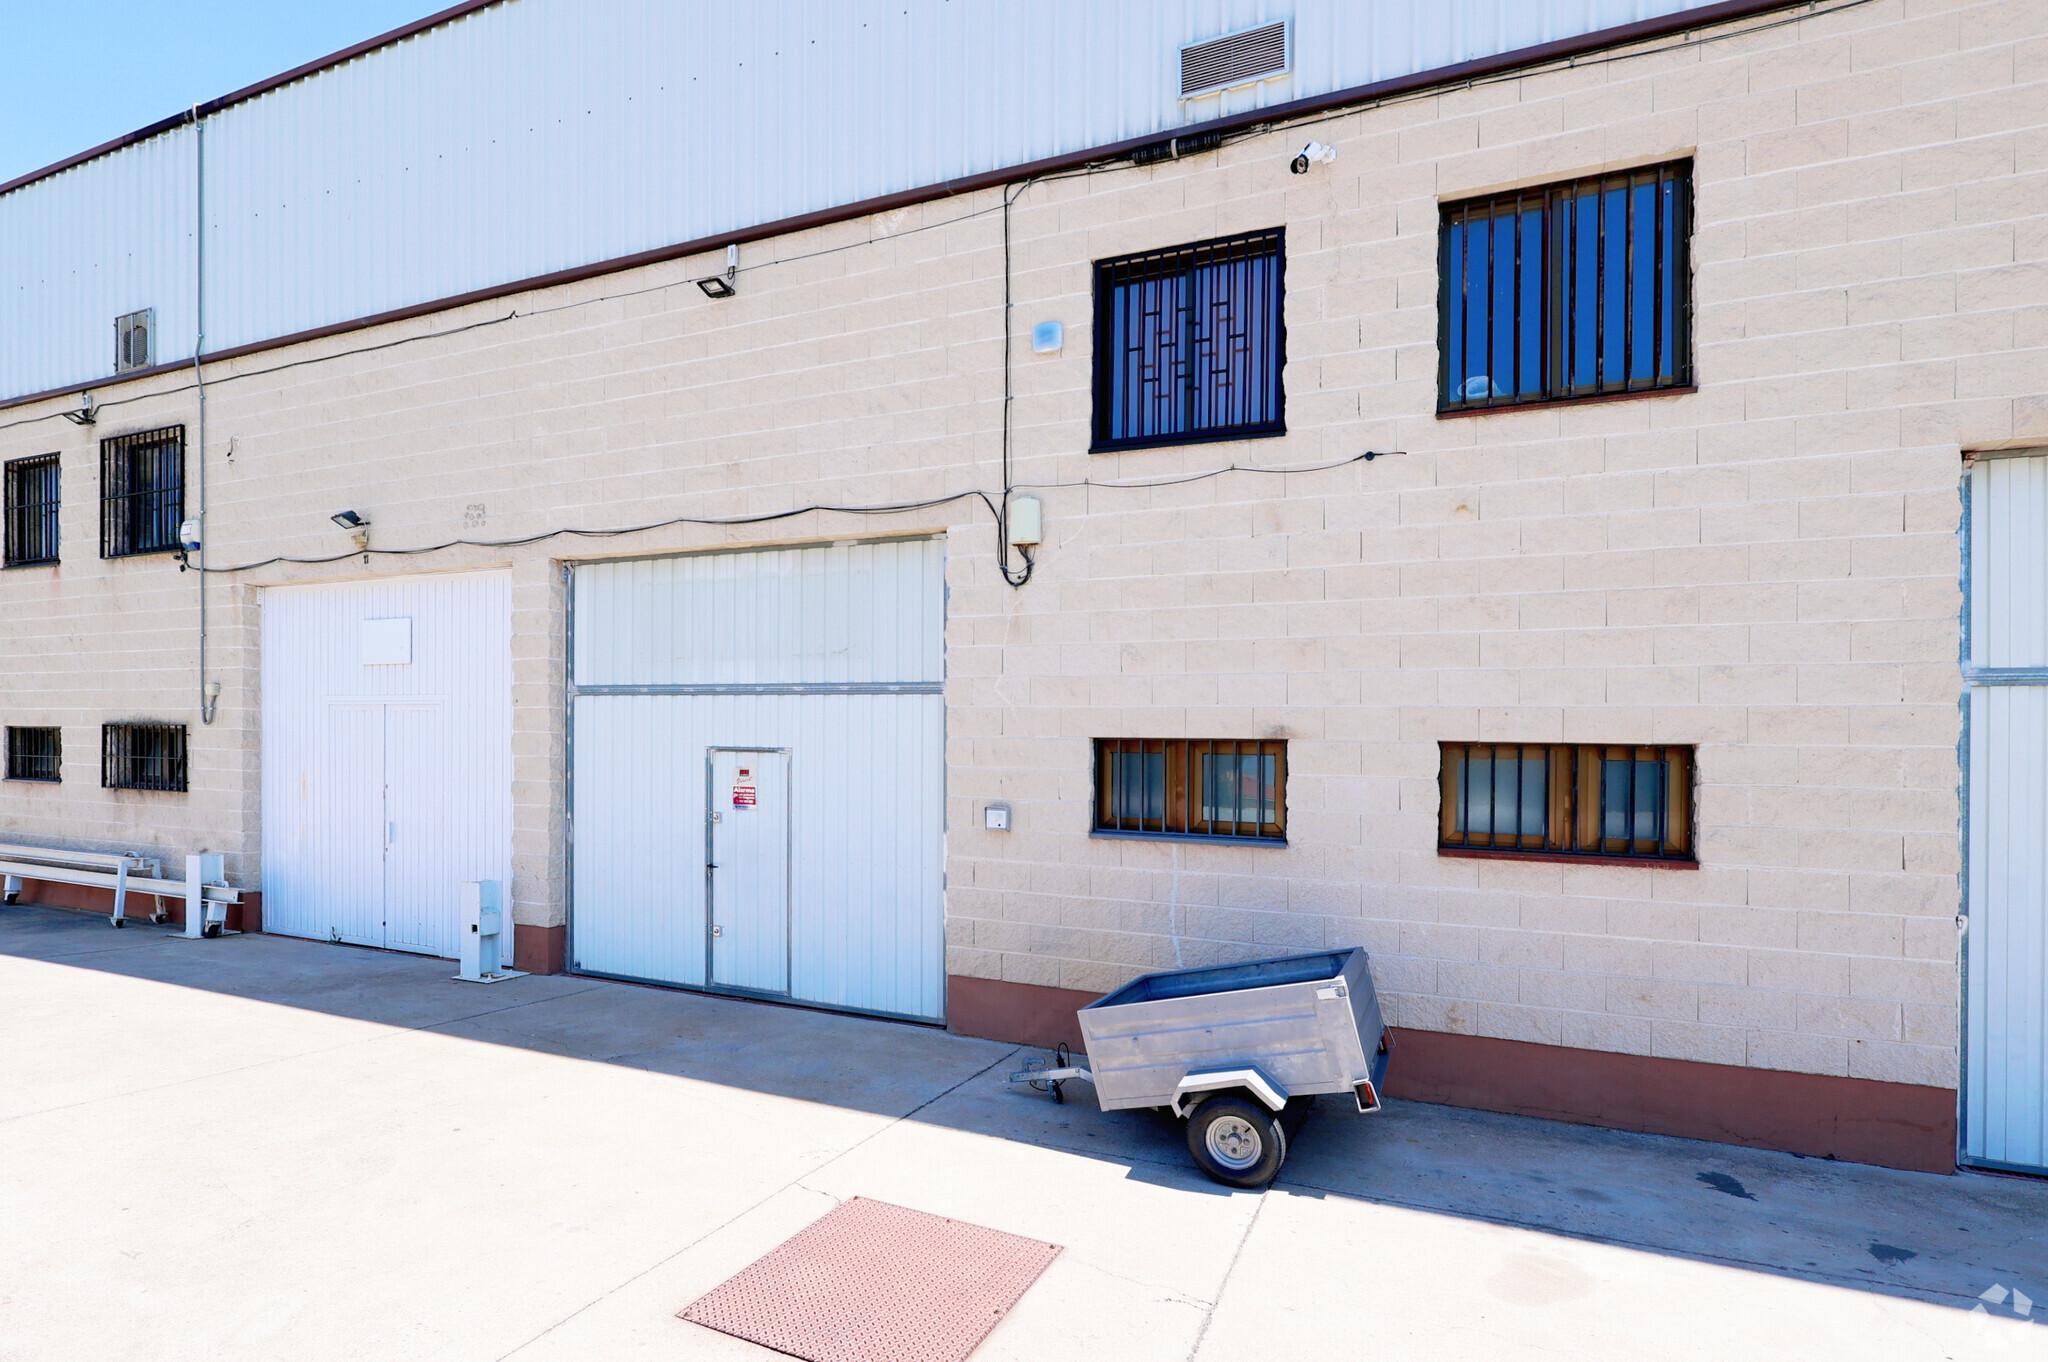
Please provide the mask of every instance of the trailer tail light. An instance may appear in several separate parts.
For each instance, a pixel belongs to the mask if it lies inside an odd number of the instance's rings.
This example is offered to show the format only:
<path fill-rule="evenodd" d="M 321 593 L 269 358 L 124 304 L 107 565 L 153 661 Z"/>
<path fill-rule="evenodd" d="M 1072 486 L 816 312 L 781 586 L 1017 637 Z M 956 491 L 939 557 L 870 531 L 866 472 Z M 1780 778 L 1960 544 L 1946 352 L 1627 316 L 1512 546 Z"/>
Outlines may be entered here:
<path fill-rule="evenodd" d="M 1359 1111 L 1364 1114 L 1379 1111 L 1381 1104 L 1380 1098 L 1371 1080 L 1364 1080 L 1357 1084 L 1355 1092 Z"/>

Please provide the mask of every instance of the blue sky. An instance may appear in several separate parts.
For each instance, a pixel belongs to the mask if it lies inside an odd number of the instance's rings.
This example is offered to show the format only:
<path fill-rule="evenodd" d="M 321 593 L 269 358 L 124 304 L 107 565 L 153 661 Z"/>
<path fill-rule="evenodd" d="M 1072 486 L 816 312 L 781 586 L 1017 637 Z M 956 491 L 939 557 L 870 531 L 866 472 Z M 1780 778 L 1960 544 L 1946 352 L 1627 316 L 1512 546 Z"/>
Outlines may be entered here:
<path fill-rule="evenodd" d="M 4 181 L 210 99 L 447 7 L 453 0 L 163 0 L 0 0 L 0 181 Z"/>

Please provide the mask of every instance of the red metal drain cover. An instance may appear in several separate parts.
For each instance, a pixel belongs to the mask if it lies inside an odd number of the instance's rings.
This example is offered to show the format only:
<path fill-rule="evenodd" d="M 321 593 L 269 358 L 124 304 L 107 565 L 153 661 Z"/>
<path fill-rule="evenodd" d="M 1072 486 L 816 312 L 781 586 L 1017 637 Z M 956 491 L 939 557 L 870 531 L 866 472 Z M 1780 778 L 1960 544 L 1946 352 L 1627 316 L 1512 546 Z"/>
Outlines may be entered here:
<path fill-rule="evenodd" d="M 813 1362 L 962 1362 L 995 1326 L 1059 1253 L 1062 1247 L 864 1198 L 854 1197 L 678 1313 L 680 1318 Z"/>

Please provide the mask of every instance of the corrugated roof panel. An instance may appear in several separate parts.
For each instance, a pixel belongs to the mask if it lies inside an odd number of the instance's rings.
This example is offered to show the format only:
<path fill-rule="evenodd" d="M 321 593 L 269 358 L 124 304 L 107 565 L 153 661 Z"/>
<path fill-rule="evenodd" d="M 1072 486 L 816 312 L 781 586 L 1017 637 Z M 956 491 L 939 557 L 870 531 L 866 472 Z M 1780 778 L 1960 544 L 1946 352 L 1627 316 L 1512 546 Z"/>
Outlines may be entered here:
<path fill-rule="evenodd" d="M 228 348 L 776 220 L 1696 7 L 1704 0 L 1130 0 L 1107 9 L 1079 0 L 1022 6 L 986 0 L 800 0 L 761 6 L 678 6 L 671 0 L 507 0 L 218 111 L 206 119 L 207 350 Z M 85 381 L 112 372 L 112 317 L 137 306 L 157 307 L 166 360 L 190 356 L 194 332 L 192 254 L 195 135 L 188 125 L 0 196 L 0 397 Z M 1292 23 L 1293 66 L 1284 75 L 1185 100 L 1179 97 L 1182 46 L 1280 21 Z"/>

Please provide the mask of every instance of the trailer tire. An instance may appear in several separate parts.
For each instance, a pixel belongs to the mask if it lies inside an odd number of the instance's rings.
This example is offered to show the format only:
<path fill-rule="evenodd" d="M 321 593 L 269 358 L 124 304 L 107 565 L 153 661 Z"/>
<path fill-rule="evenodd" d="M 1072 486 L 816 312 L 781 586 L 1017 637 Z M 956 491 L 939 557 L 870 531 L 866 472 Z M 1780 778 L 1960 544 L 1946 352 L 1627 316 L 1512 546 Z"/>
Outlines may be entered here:
<path fill-rule="evenodd" d="M 1212 1180 L 1238 1188 L 1258 1188 L 1276 1176 L 1287 1155 L 1287 1133 L 1274 1114 L 1258 1102 L 1235 1092 L 1208 1097 L 1188 1117 L 1187 1145 L 1194 1162 Z"/>

